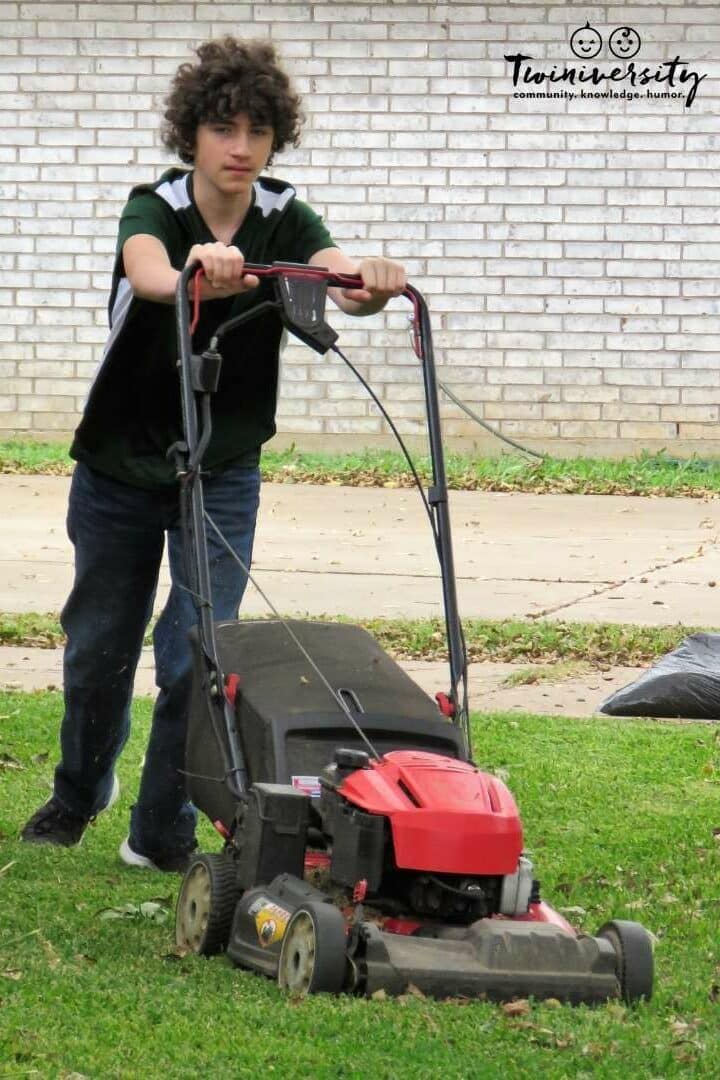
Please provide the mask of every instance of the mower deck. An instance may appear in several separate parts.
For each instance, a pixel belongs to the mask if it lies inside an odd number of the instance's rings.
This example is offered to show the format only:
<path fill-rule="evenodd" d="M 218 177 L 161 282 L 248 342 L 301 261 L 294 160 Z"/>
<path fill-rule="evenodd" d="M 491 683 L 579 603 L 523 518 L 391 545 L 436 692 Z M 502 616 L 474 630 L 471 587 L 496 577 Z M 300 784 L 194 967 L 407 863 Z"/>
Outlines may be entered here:
<path fill-rule="evenodd" d="M 178 902 L 177 941 L 204 954 L 225 950 L 232 963 L 272 978 L 291 991 L 399 995 L 412 986 L 428 997 L 502 1000 L 530 997 L 593 1004 L 618 997 L 630 1002 L 652 996 L 653 960 L 649 935 L 638 923 L 610 922 L 595 936 L 578 931 L 541 899 L 530 861 L 522 854 L 522 834 L 514 802 L 502 782 L 459 760 L 419 751 L 394 751 L 375 761 L 359 750 L 340 749 L 319 778 L 320 799 L 286 784 L 252 784 L 241 815 L 228 832 L 224 854 L 197 856 L 187 873 Z M 312 835 L 322 848 L 308 847 Z"/>
<path fill-rule="evenodd" d="M 299 947 L 292 937 L 293 918 L 307 910 L 325 909 L 329 921 L 343 928 L 344 967 L 333 983 L 320 982 L 311 989 L 371 996 L 380 989 L 390 995 L 401 995 L 411 985 L 427 996 L 439 998 L 460 997 L 506 1000 L 518 997 L 555 998 L 575 1004 L 601 1002 L 622 995 L 616 951 L 608 938 L 573 933 L 554 923 L 529 919 L 483 918 L 467 926 L 419 925 L 410 934 L 400 920 L 387 920 L 403 928 L 398 932 L 388 932 L 381 922 L 344 917 L 329 897 L 300 879 L 281 874 L 268 885 L 248 891 L 236 906 L 226 952 L 232 963 L 277 979 L 289 968 L 298 972 L 311 964 L 307 954 L 289 958 Z M 337 942 L 325 941 L 321 928 L 312 942 L 312 964 L 323 971 L 326 965 L 326 949 L 337 949 Z M 307 946 L 307 929 L 300 941 Z"/>

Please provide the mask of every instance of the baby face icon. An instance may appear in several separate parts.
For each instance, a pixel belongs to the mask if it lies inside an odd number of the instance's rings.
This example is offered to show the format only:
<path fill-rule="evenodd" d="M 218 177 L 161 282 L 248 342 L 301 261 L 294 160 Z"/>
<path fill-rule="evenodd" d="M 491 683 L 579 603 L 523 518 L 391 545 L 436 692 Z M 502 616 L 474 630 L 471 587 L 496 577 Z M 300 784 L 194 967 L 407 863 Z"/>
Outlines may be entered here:
<path fill-rule="evenodd" d="M 570 46 L 573 53 L 580 59 L 590 59 L 596 57 L 599 53 L 602 47 L 602 39 L 598 31 L 591 27 L 588 21 L 585 26 L 574 31 L 570 40 Z"/>
<path fill-rule="evenodd" d="M 641 44 L 641 40 L 637 31 L 629 27 L 621 27 L 614 30 L 610 36 L 609 41 L 609 46 L 612 53 L 619 59 L 628 59 L 634 57 L 639 51 Z"/>

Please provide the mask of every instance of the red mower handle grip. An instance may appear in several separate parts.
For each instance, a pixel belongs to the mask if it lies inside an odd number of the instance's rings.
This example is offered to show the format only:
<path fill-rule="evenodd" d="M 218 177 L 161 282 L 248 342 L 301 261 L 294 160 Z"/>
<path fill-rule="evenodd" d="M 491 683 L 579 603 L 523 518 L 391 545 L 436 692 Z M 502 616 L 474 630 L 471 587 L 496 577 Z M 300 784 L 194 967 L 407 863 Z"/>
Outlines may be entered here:
<path fill-rule="evenodd" d="M 331 286 L 343 288 L 355 288 L 359 289 L 364 288 L 362 278 L 358 275 L 340 274 L 323 267 L 289 262 L 275 262 L 271 264 L 262 264 L 244 263 L 244 273 L 263 278 L 269 278 L 283 276 L 299 279 L 324 280 Z M 184 268 L 183 275 L 189 278 L 198 273 L 204 273 L 202 265 L 198 259 Z M 412 298 L 412 290 L 406 287 L 401 295 Z"/>
<path fill-rule="evenodd" d="M 331 286 L 347 288 L 363 288 L 362 278 L 358 275 L 339 274 L 323 267 L 300 264 L 277 262 L 269 265 L 247 263 L 244 268 L 247 273 L 260 277 L 272 277 L 283 276 L 304 279 L 325 280 Z"/>
<path fill-rule="evenodd" d="M 283 276 L 298 279 L 326 281 L 329 286 L 354 289 L 362 289 L 364 285 L 360 275 L 340 274 L 323 267 L 289 262 L 275 262 L 271 264 L 262 264 L 244 263 L 244 273 L 263 278 L 270 278 Z M 190 264 L 186 265 L 181 273 L 181 280 L 188 282 L 193 278 L 195 282 L 194 309 L 191 327 L 191 334 L 195 330 L 199 317 L 199 279 L 205 273 L 199 259 Z M 418 326 L 418 291 L 408 284 L 401 294 L 412 302 L 414 310 L 414 341 L 413 345 L 416 356 L 421 357 Z"/>

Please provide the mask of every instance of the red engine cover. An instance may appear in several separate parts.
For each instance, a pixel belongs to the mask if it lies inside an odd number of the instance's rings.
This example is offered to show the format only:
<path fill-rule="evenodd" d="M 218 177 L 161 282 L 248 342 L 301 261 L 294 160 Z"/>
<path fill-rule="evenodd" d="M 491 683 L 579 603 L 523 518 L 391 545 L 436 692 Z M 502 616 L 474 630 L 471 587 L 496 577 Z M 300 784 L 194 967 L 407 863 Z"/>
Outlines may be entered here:
<path fill-rule="evenodd" d="M 378 761 L 371 760 L 370 767 L 354 771 L 340 784 L 339 793 L 351 803 L 367 812 L 387 816 L 391 826 L 396 864 L 400 868 L 443 873 L 477 875 L 502 875 L 515 873 L 523 845 L 522 829 L 516 805 L 507 787 L 498 779 L 465 762 L 432 753 L 416 751 L 391 751 Z"/>

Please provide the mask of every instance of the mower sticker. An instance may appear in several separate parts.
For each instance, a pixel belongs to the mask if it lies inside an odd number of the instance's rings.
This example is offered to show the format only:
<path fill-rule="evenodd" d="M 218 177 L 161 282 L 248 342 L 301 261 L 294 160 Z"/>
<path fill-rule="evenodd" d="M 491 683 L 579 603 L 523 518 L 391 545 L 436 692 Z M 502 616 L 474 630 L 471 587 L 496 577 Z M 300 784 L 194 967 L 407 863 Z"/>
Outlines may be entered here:
<path fill-rule="evenodd" d="M 283 938 L 291 913 L 273 902 L 266 897 L 260 897 L 249 907 L 248 912 L 254 919 L 259 942 L 263 947 L 267 947 L 279 941 Z"/>
<path fill-rule="evenodd" d="M 319 798 L 321 793 L 319 780 L 319 776 L 299 775 L 293 775 L 291 778 L 292 787 L 314 798 Z"/>

